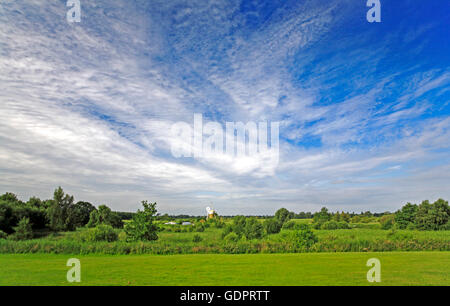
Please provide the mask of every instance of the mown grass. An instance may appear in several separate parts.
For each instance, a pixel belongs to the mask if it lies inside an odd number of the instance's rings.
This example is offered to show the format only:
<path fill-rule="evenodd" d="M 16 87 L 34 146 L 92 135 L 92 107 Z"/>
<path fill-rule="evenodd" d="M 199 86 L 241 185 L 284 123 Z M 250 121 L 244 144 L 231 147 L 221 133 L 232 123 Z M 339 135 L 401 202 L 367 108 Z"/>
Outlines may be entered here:
<path fill-rule="evenodd" d="M 390 253 L 336 253 L 292 254 L 218 255 L 213 254 L 201 255 L 173 255 L 169 256 L 147 255 L 112 256 L 102 255 L 76 256 L 81 262 L 81 285 L 192 285 L 196 286 L 219 285 L 271 286 L 276 285 L 450 285 L 450 252 L 392 252 Z M 67 260 L 74 256 L 45 254 L 31 254 L 21 255 L 1 254 L 0 259 L 0 285 L 74 285 L 67 282 L 66 274 L 69 269 L 66 265 Z M 365 275 L 369 269 L 366 265 L 367 259 L 376 257 L 381 261 L 381 283 L 369 283 Z"/>

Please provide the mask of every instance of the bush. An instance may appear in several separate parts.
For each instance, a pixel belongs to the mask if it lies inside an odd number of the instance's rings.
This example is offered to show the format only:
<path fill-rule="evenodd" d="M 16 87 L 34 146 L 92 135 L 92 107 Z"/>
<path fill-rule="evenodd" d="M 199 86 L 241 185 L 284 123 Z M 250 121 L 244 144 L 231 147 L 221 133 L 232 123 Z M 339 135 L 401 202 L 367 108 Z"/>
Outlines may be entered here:
<path fill-rule="evenodd" d="M 91 228 L 81 233 L 80 237 L 83 242 L 95 242 L 104 241 L 113 242 L 118 240 L 118 236 L 116 232 L 114 231 L 113 227 L 109 225 L 102 224 L 94 228 Z"/>
<path fill-rule="evenodd" d="M 144 211 L 138 210 L 131 221 L 127 223 L 125 227 L 125 231 L 127 235 L 129 241 L 150 241 L 159 239 L 157 234 L 159 227 L 153 222 L 155 221 L 157 212 L 156 207 L 156 203 L 150 203 L 150 204 L 146 201 L 141 201 L 144 208 Z"/>
<path fill-rule="evenodd" d="M 127 239 L 127 236 L 125 232 L 123 231 L 121 231 L 118 236 L 118 240 L 120 241 L 124 241 L 124 243 Z"/>
<path fill-rule="evenodd" d="M 335 221 L 326 221 L 328 222 L 324 222 L 321 226 L 321 229 L 326 230 L 333 230 L 338 229 L 338 223 Z"/>
<path fill-rule="evenodd" d="M 234 243 L 239 241 L 239 237 L 236 233 L 232 232 L 228 233 L 224 238 L 224 241 L 229 243 L 230 242 L 234 242 Z"/>
<path fill-rule="evenodd" d="M 306 226 L 307 227 L 304 227 L 300 230 L 295 233 L 295 238 L 297 245 L 303 248 L 309 249 L 313 245 L 318 242 L 318 239 L 310 228 Z"/>
<path fill-rule="evenodd" d="M 380 218 L 381 229 L 382 228 L 383 230 L 387 230 L 392 228 L 395 222 L 395 215 L 385 215 Z"/>
<path fill-rule="evenodd" d="M 0 239 L 6 239 L 7 238 L 7 234 L 4 232 L 0 230 Z"/>
<path fill-rule="evenodd" d="M 201 236 L 197 234 L 195 234 L 193 238 L 193 242 L 198 243 L 196 242 L 201 242 L 203 240 Z"/>
<path fill-rule="evenodd" d="M 204 225 L 200 223 L 201 224 L 196 225 L 195 227 L 195 231 L 198 232 L 203 232 L 205 231 L 205 227 Z"/>
<path fill-rule="evenodd" d="M 263 227 L 261 223 L 255 218 L 247 218 L 244 229 L 244 233 L 245 237 L 249 240 L 254 239 L 258 239 L 262 238 L 264 234 L 263 231 Z"/>
<path fill-rule="evenodd" d="M 296 222 L 294 221 L 289 221 L 284 224 L 282 228 L 288 230 L 290 230 L 299 229 L 299 228 Z"/>
<path fill-rule="evenodd" d="M 30 223 L 30 219 L 25 217 L 19 221 L 19 222 L 17 227 L 14 227 L 15 232 L 12 236 L 11 234 L 11 239 L 16 240 L 26 240 L 31 239 L 33 238 L 33 234 L 32 227 Z"/>
<path fill-rule="evenodd" d="M 279 221 L 275 219 L 268 219 L 266 220 L 265 220 L 263 225 L 265 229 L 267 234 L 276 234 L 280 232 L 282 227 L 282 223 Z M 285 224 L 292 223 L 290 222 L 289 222 Z"/>
<path fill-rule="evenodd" d="M 350 227 L 348 223 L 349 222 L 341 221 L 339 222 L 338 223 L 338 229 L 350 229 Z"/>

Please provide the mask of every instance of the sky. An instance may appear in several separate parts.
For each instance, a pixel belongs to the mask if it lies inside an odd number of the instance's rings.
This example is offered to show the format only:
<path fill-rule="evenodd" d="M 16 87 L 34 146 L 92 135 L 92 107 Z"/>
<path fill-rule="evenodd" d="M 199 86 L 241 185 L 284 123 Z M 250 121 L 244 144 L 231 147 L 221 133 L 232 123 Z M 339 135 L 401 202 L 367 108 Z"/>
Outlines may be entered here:
<path fill-rule="evenodd" d="M 114 210 L 135 211 L 143 199 L 158 203 L 160 213 L 201 215 L 209 205 L 223 215 L 270 215 L 283 206 L 293 211 L 316 211 L 325 206 L 332 211 L 395 211 L 406 203 L 450 197 L 450 1 L 381 0 L 381 22 L 369 23 L 366 18 L 368 8 L 365 0 L 263 1 L 81 0 L 81 22 L 68 23 L 66 0 L 0 0 L 0 193 L 13 192 L 23 199 L 33 196 L 51 198 L 54 189 L 59 186 L 79 200 L 108 205 Z M 170 128 L 177 122 L 193 123 L 195 114 L 202 114 L 204 122 L 217 122 L 224 126 L 228 122 L 279 122 L 279 164 L 268 164 L 258 156 L 207 159 L 174 157 L 171 151 L 174 141 Z"/>

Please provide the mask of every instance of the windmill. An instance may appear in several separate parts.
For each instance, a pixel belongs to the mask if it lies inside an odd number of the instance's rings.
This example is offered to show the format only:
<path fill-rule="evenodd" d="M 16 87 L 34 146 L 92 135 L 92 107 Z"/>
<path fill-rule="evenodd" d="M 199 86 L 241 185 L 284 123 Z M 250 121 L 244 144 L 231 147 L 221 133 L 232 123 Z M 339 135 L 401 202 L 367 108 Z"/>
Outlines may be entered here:
<path fill-rule="evenodd" d="M 215 214 L 215 211 L 210 208 L 211 207 L 206 207 L 207 216 L 207 220 L 208 219 L 214 218 Z"/>

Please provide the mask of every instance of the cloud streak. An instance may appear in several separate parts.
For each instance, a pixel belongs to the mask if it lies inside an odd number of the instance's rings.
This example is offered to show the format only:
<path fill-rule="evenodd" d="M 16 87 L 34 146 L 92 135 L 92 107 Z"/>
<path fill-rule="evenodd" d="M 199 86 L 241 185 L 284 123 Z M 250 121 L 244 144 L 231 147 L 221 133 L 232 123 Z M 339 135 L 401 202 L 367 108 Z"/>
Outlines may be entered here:
<path fill-rule="evenodd" d="M 82 23 L 70 24 L 65 21 L 65 1 L 48 2 L 36 0 L 26 2 L 2 1 L 0 15 L 0 192 L 12 191 L 24 196 L 49 197 L 52 189 L 60 185 L 81 199 L 108 204 L 118 210 L 135 210 L 142 199 L 157 200 L 162 212 L 200 214 L 209 202 L 222 214 L 269 214 L 283 205 L 295 211 L 318 209 L 323 206 L 343 210 L 393 210 L 406 201 L 418 201 L 426 198 L 449 197 L 449 131 L 450 63 L 448 38 L 438 54 L 432 52 L 439 42 L 434 36 L 446 38 L 443 26 L 448 21 L 439 14 L 432 21 L 415 13 L 408 18 L 416 22 L 407 25 L 390 22 L 395 16 L 386 15 L 390 27 L 375 29 L 364 21 L 365 9 L 351 1 L 278 1 L 254 4 L 248 2 L 160 1 L 82 1 Z M 176 159 L 170 153 L 171 141 L 170 126 L 177 121 L 192 123 L 194 113 L 202 113 L 206 121 L 280 121 L 280 164 L 276 169 L 266 167 L 258 158 L 228 159 L 224 156 L 212 160 Z M 393 4 L 389 11 L 399 15 L 401 9 Z"/>

